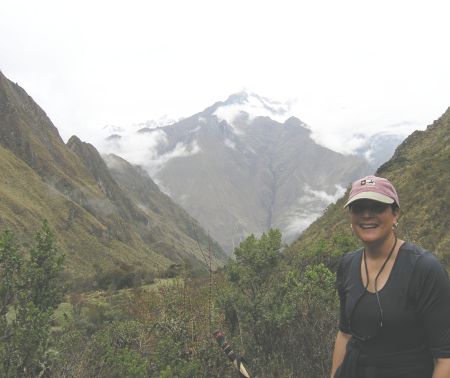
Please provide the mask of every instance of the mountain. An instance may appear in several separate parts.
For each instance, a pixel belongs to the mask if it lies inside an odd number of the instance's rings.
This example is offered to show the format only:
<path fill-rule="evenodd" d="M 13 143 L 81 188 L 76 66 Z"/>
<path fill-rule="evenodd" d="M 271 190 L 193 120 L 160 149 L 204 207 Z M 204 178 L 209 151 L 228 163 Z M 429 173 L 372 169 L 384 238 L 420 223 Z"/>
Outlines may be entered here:
<path fill-rule="evenodd" d="M 292 240 L 316 218 L 320 215 L 329 202 L 342 195 L 348 183 L 360 175 L 373 172 L 367 161 L 356 156 L 345 156 L 315 143 L 307 125 L 295 117 L 286 118 L 288 111 L 284 105 L 247 92 L 233 94 L 225 102 L 218 102 L 199 113 L 168 126 L 142 130 L 139 134 L 118 135 L 107 143 L 106 150 L 113 151 L 146 169 L 159 186 L 204 226 L 226 251 L 230 252 L 247 236 L 252 233 L 259 234 L 273 227 L 282 229 L 286 241 Z"/>
<path fill-rule="evenodd" d="M 450 207 L 450 107 L 444 114 L 424 131 L 416 131 L 404 140 L 396 150 L 392 158 L 379 168 L 375 175 L 385 177 L 392 181 L 398 192 L 401 205 L 401 216 L 399 222 L 399 236 L 408 241 L 421 245 L 425 248 L 434 251 L 448 268 L 450 268 L 450 219 L 449 215 Z M 300 254 L 320 239 L 331 240 L 334 235 L 342 234 L 350 236 L 349 221 L 346 212 L 343 208 L 348 191 L 345 196 L 329 207 L 322 217 L 315 221 L 292 246 L 295 253 Z"/>
<path fill-rule="evenodd" d="M 366 137 L 362 135 L 355 135 L 364 141 L 364 143 L 354 151 L 355 154 L 364 158 L 368 161 L 374 172 L 384 163 L 391 158 L 396 148 L 405 138 L 403 135 L 384 132 L 380 132 Z"/>
<path fill-rule="evenodd" d="M 126 196 L 131 199 L 146 216 L 152 226 L 152 232 L 148 235 L 150 244 L 154 250 L 172 259 L 177 255 L 177 261 L 182 261 L 187 255 L 192 254 L 198 259 L 209 265 L 209 253 L 215 266 L 224 259 L 223 251 L 216 241 L 212 240 L 196 220 L 180 207 L 173 202 L 170 197 L 163 193 L 153 181 L 145 170 L 138 166 L 134 166 L 125 160 L 112 154 L 102 156 L 106 163 L 112 176 Z"/>
<path fill-rule="evenodd" d="M 215 267 L 226 259 L 225 255 L 198 225 L 180 209 L 166 198 L 161 199 L 156 196 L 152 199 L 160 208 L 161 215 L 155 221 L 150 212 L 141 208 L 123 191 L 94 147 L 72 136 L 67 145 L 63 142 L 57 130 L 45 113 L 21 87 L 9 81 L 0 71 L 0 227 L 12 229 L 20 240 L 30 243 L 33 235 L 40 226 L 43 219 L 47 219 L 57 235 L 60 248 L 66 255 L 66 272 L 69 278 L 82 280 L 95 275 L 99 270 L 106 271 L 127 267 L 152 271 L 164 271 L 169 265 L 187 260 L 196 267 L 205 267 L 205 251 L 212 249 L 212 263 Z M 178 216 L 177 212 L 185 214 L 181 226 L 176 219 L 165 219 L 171 214 Z M 193 238 L 193 231 L 187 232 L 186 222 L 196 229 L 198 238 Z M 174 239 L 179 241 L 172 245 L 167 242 Z"/>

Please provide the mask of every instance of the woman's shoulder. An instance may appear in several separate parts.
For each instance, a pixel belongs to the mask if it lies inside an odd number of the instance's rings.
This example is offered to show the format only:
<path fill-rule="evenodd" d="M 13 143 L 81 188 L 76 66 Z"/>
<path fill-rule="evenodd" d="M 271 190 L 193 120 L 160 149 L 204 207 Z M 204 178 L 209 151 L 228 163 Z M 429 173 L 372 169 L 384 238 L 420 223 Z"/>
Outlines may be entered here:
<path fill-rule="evenodd" d="M 343 255 L 340 260 L 340 266 L 341 268 L 348 267 L 353 263 L 351 262 L 356 262 L 360 261 L 361 255 L 362 257 L 363 248 L 362 248 L 357 249 L 357 250 L 349 252 Z"/>
<path fill-rule="evenodd" d="M 426 273 L 432 271 L 439 271 L 443 270 L 443 267 L 439 260 L 434 253 L 415 244 L 406 242 L 401 246 L 401 250 L 405 260 L 414 270 L 414 272 L 419 273 L 419 272 Z"/>
<path fill-rule="evenodd" d="M 406 251 L 403 255 L 405 265 L 402 266 L 402 271 L 410 272 L 409 289 L 409 294 L 421 310 L 419 311 L 424 311 L 433 304 L 444 302 L 450 306 L 450 284 L 447 271 L 439 260 L 437 256 L 430 251 L 416 245 L 410 243 L 404 246 L 403 251 Z M 450 307 L 448 307 L 448 311 L 450 311 Z"/>
<path fill-rule="evenodd" d="M 345 290 L 343 288 L 351 286 L 351 283 L 354 278 L 356 273 L 355 273 L 358 269 L 357 267 L 361 260 L 363 248 L 358 249 L 358 250 L 346 253 L 341 257 L 337 271 L 337 276 L 336 274 L 337 282 L 337 286 L 339 291 Z"/>
<path fill-rule="evenodd" d="M 406 241 L 401 245 L 400 249 L 403 251 L 412 255 L 420 256 L 431 253 L 431 252 L 418 245 Z"/>

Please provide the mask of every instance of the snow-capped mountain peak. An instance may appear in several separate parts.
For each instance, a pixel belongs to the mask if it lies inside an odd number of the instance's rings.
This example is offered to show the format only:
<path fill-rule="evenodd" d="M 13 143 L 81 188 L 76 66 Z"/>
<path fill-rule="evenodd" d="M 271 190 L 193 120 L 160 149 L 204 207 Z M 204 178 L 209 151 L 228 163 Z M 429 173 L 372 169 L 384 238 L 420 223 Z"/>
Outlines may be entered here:
<path fill-rule="evenodd" d="M 278 122 L 282 123 L 291 116 L 289 103 L 283 103 L 275 101 L 248 91 L 243 91 L 232 95 L 224 102 L 218 105 L 213 114 L 221 121 L 225 121 L 234 128 L 237 133 L 243 133 L 242 126 L 251 122 L 257 117 L 269 117 Z"/>

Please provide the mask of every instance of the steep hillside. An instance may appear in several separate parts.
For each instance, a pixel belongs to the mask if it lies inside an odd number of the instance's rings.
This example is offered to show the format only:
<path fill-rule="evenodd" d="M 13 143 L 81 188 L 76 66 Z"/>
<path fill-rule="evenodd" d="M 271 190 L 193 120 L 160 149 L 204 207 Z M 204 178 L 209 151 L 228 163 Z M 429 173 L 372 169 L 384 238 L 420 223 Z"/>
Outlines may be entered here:
<path fill-rule="evenodd" d="M 88 206 L 86 197 L 98 195 L 99 189 L 96 184 L 84 166 L 65 145 L 55 127 L 45 113 L 23 89 L 9 80 L 0 72 L 0 144 L 11 151 L 19 158 L 25 162 L 51 186 L 68 196 L 74 198 Z"/>
<path fill-rule="evenodd" d="M 58 132 L 46 115 L 24 90 L 0 74 L 0 227 L 12 229 L 20 239 L 29 241 L 44 219 L 48 219 L 51 226 L 58 235 L 58 240 L 66 258 L 66 272 L 73 277 L 78 278 L 93 276 L 98 270 L 107 271 L 125 266 L 129 269 L 142 269 L 150 271 L 164 271 L 169 265 L 187 260 L 197 267 L 206 265 L 198 246 L 196 250 L 191 247 L 198 243 L 182 231 L 172 229 L 164 223 L 174 222 L 161 215 L 158 229 L 153 225 L 146 211 L 133 202 L 117 184 L 95 148 L 73 136 L 66 147 Z M 173 245 L 167 244 L 167 237 L 162 239 L 159 228 L 164 228 L 171 238 L 184 240 Z M 214 243 L 205 236 L 198 241 L 205 250 Z M 226 258 L 219 248 L 212 263 L 216 265 Z"/>
<path fill-rule="evenodd" d="M 163 270 L 173 262 L 155 253 L 143 244 L 138 249 L 111 235 L 107 226 L 81 206 L 67 197 L 45 182 L 31 167 L 8 150 L 0 146 L 0 230 L 11 229 L 17 237 L 26 244 L 31 244 L 34 233 L 40 228 L 43 219 L 47 219 L 57 235 L 57 240 L 60 250 L 66 255 L 66 271 L 69 278 L 78 279 L 92 277 L 95 273 L 96 267 L 106 271 L 112 270 L 121 264 L 125 264 L 150 270 Z"/>
<path fill-rule="evenodd" d="M 113 177 L 123 191 L 139 208 L 146 216 L 150 225 L 152 238 L 150 242 L 153 249 L 162 253 L 176 254 L 181 259 L 187 255 L 192 254 L 202 261 L 209 263 L 209 255 L 211 254 L 213 266 L 223 261 L 223 253 L 221 247 L 207 235 L 202 227 L 185 211 L 171 200 L 169 196 L 163 193 L 151 179 L 146 171 L 140 167 L 132 165 L 120 157 L 111 154 L 102 156 Z"/>
<path fill-rule="evenodd" d="M 450 207 L 450 107 L 440 119 L 436 121 L 424 131 L 416 131 L 407 138 L 397 149 L 393 157 L 378 169 L 376 174 L 391 180 L 397 189 L 401 204 L 402 215 L 399 222 L 399 235 L 405 239 L 420 245 L 435 252 L 448 267 L 450 267 L 450 219 L 449 215 Z M 346 211 L 342 208 L 345 202 L 345 196 L 328 208 L 324 215 L 311 225 L 292 246 L 295 253 L 299 254 L 320 239 L 330 239 L 339 233 L 350 235 L 349 219 Z"/>

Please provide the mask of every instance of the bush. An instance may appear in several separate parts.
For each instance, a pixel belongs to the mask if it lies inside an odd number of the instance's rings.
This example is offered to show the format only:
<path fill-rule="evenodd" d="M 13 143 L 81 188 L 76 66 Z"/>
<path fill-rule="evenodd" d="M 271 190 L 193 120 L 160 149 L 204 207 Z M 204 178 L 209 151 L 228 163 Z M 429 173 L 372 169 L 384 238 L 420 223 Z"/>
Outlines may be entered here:
<path fill-rule="evenodd" d="M 63 257 L 59 255 L 54 245 L 54 237 L 48 225 L 46 221 L 36 236 L 34 245 L 28 252 L 28 259 L 22 259 L 13 241 L 13 237 L 9 232 L 5 232 L 0 239 L 0 331 L 0 363 L 1 375 L 5 377 L 32 377 L 44 374 L 50 368 L 54 356 L 50 343 L 50 330 L 52 318 L 55 309 L 61 301 L 63 296 L 63 290 L 60 280 L 60 274 L 62 270 Z"/>
<path fill-rule="evenodd" d="M 335 290 L 335 275 L 322 263 L 310 264 L 302 263 L 297 271 L 282 264 L 280 233 L 272 230 L 258 239 L 251 236 L 236 249 L 236 261 L 229 264 L 226 268 L 228 282 L 223 287 L 218 298 L 218 303 L 225 315 L 225 323 L 230 332 L 232 342 L 250 362 L 249 366 L 253 374 L 263 377 L 279 377 L 281 371 L 283 376 L 308 377 L 328 376 L 330 366 L 332 345 L 336 334 L 338 300 Z"/>

